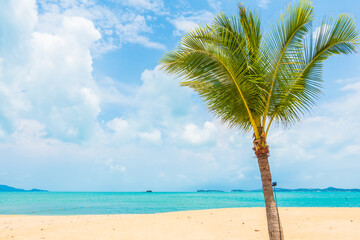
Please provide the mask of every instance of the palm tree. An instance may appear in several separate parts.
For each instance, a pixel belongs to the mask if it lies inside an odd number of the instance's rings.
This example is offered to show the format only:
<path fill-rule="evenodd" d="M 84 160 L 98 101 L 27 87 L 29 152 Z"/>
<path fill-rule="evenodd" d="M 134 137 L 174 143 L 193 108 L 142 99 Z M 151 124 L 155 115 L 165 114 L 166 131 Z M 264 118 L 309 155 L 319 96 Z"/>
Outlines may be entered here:
<path fill-rule="evenodd" d="M 270 240 L 284 240 L 283 233 L 273 194 L 271 174 L 268 160 L 269 150 L 267 139 L 271 125 L 275 124 L 287 127 L 301 120 L 304 114 L 310 111 L 321 93 L 323 62 L 331 56 L 336 55 L 355 53 L 358 42 L 358 34 L 353 16 L 346 14 L 341 14 L 334 20 L 326 18 L 318 28 L 313 29 L 312 24 L 314 19 L 313 4 L 309 1 L 304 0 L 291 2 L 280 16 L 280 19 L 263 38 L 258 15 L 239 4 L 239 16 L 229 17 L 221 13 L 216 16 L 211 24 L 199 27 L 187 33 L 182 39 L 179 47 L 174 51 L 167 53 L 161 61 L 163 69 L 169 73 L 182 78 L 181 86 L 187 86 L 198 92 L 209 108 L 219 119 L 230 127 L 253 133 L 254 138 L 253 143 L 261 175 L 262 185 L 265 202 L 269 236 Z"/>

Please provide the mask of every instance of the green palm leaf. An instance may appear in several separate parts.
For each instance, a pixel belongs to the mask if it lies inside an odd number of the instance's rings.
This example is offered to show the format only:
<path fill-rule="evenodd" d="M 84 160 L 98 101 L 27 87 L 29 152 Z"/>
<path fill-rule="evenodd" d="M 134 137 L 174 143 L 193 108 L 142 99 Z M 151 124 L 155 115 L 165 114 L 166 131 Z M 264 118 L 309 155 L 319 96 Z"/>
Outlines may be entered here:
<path fill-rule="evenodd" d="M 312 33 L 304 43 L 303 59 L 298 71 L 296 71 L 296 75 L 293 80 L 282 89 L 282 94 L 278 103 L 274 105 L 273 111 L 268 113 L 270 117 L 275 119 L 280 123 L 286 126 L 287 124 L 296 122 L 300 120 L 304 113 L 309 111 L 315 104 L 321 92 L 322 84 L 322 72 L 324 60 L 334 55 L 347 54 L 355 53 L 358 42 L 358 32 L 356 29 L 354 18 L 346 14 L 341 14 L 336 20 L 334 24 L 332 20 L 325 20 L 321 26 L 316 32 L 313 38 Z"/>
<path fill-rule="evenodd" d="M 278 102 L 278 98 L 283 94 L 282 89 L 291 80 L 298 70 L 302 59 L 303 45 L 302 43 L 306 35 L 311 29 L 311 23 L 314 18 L 313 7 L 310 1 L 295 1 L 289 5 L 285 12 L 281 13 L 280 20 L 270 33 L 264 45 L 263 50 L 268 60 L 268 75 L 266 80 L 268 81 L 268 93 L 265 111 L 263 117 L 263 127 L 265 123 L 268 113 L 272 111 L 273 106 Z"/>
<path fill-rule="evenodd" d="M 216 16 L 212 24 L 197 28 L 184 36 L 179 47 L 175 51 L 167 53 L 162 60 L 162 66 L 165 71 L 183 79 L 180 85 L 189 87 L 198 92 L 212 112 L 231 127 L 236 127 L 246 131 L 253 130 L 257 138 L 261 137 L 259 131 L 264 128 L 267 134 L 271 124 L 275 122 L 287 126 L 300 120 L 302 116 L 312 108 L 321 94 L 323 61 L 334 55 L 355 53 L 358 42 L 358 34 L 354 20 L 351 16 L 344 14 L 340 15 L 335 21 L 325 20 L 313 37 L 312 22 L 314 18 L 313 6 L 310 1 L 305 0 L 292 2 L 280 16 L 280 21 L 272 28 L 264 41 L 262 36 L 259 16 L 239 5 L 239 16 L 229 17 L 221 13 Z"/>
<path fill-rule="evenodd" d="M 211 26 L 206 26 L 202 28 L 198 28 L 184 36 L 180 46 L 177 51 L 169 53 L 162 59 L 164 69 L 168 72 L 184 78 L 181 85 L 191 87 L 200 94 L 206 102 L 210 110 L 214 112 L 222 121 L 227 123 L 232 127 L 238 127 L 246 131 L 256 127 L 255 117 L 260 116 L 262 112 L 262 96 L 263 92 L 259 87 L 259 80 L 253 68 L 249 68 L 250 64 L 249 53 L 254 50 L 254 41 L 247 40 L 253 36 L 248 33 L 246 34 L 240 30 L 241 23 L 236 18 L 230 19 L 223 15 L 219 15 Z M 253 54 L 252 61 L 257 57 Z"/>

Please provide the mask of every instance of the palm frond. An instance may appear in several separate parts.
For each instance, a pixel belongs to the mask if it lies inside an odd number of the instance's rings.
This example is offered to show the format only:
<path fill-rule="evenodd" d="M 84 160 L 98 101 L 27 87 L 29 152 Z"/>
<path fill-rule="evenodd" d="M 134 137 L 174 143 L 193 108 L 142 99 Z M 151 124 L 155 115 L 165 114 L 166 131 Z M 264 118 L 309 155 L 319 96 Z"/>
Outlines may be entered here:
<path fill-rule="evenodd" d="M 271 30 L 269 35 L 263 40 L 259 16 L 246 9 L 243 5 L 239 5 L 239 15 L 231 17 L 221 13 L 216 16 L 212 24 L 197 28 L 184 36 L 179 47 L 175 51 L 167 53 L 161 61 L 162 68 L 167 72 L 181 78 L 181 85 L 194 89 L 203 99 L 212 112 L 231 127 L 236 127 L 246 131 L 253 130 L 256 136 L 259 137 L 258 127 L 266 129 L 266 136 L 272 123 L 276 122 L 285 126 L 297 122 L 313 107 L 321 92 L 323 62 L 331 56 L 345 54 L 355 53 L 359 40 L 359 34 L 353 17 L 342 13 L 334 22 L 330 19 L 324 20 L 322 25 L 313 33 L 312 23 L 314 19 L 313 6 L 309 0 L 299 0 L 291 3 L 281 15 L 280 20 Z"/>
<path fill-rule="evenodd" d="M 223 15 L 219 15 L 215 20 L 211 26 L 200 27 L 187 34 L 182 38 L 181 45 L 176 51 L 167 54 L 162 60 L 164 70 L 183 78 L 181 85 L 193 88 L 206 102 L 210 110 L 216 114 L 222 121 L 227 123 L 233 127 L 238 127 L 246 131 L 252 129 L 256 128 L 254 117 L 261 115 L 262 111 L 261 95 L 263 91 L 257 87 L 257 82 L 260 82 L 254 72 L 249 66 L 248 57 L 248 52 L 250 48 L 246 47 L 247 42 L 241 28 L 241 23 L 234 18 L 232 19 L 228 18 Z"/>
<path fill-rule="evenodd" d="M 301 64 L 303 48 L 302 43 L 306 35 L 311 29 L 311 25 L 314 18 L 313 7 L 312 3 L 309 1 L 294 1 L 292 4 L 291 2 L 285 12 L 280 14 L 280 20 L 276 26 L 272 30 L 263 48 L 266 56 L 267 56 L 268 66 L 267 73 L 268 71 L 268 94 L 263 119 L 263 125 L 265 125 L 266 118 L 269 112 L 271 112 L 273 106 L 278 100 L 282 93 L 281 89 L 285 85 L 287 85 L 287 81 L 293 78 L 294 72 L 298 71 L 298 65 Z"/>
<path fill-rule="evenodd" d="M 287 84 L 280 99 L 276 105 L 274 105 L 273 112 L 268 112 L 272 118 L 276 118 L 277 122 L 281 123 L 285 126 L 290 123 L 294 123 L 300 120 L 304 113 L 309 112 L 316 102 L 321 94 L 323 62 L 330 57 L 335 55 L 356 53 L 356 48 L 359 41 L 359 34 L 357 30 L 354 18 L 347 14 L 341 14 L 334 22 L 330 19 L 324 20 L 321 26 L 315 32 L 315 36 L 309 34 L 308 39 L 304 43 L 305 50 L 303 56 L 303 63 L 294 79 Z"/>

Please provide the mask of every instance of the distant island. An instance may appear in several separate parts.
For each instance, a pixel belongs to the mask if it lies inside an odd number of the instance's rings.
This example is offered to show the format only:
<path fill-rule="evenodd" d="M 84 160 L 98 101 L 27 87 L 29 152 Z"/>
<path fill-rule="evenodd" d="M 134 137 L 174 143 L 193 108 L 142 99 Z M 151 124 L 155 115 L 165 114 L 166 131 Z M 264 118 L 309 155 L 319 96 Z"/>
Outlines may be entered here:
<path fill-rule="evenodd" d="M 47 190 L 35 189 L 28 190 L 16 188 L 5 185 L 0 185 L 0 192 L 48 192 Z"/>
<path fill-rule="evenodd" d="M 197 190 L 197 192 L 223 192 L 225 191 L 219 190 Z"/>
<path fill-rule="evenodd" d="M 276 188 L 276 192 L 360 192 L 360 189 L 345 189 L 332 187 L 328 187 L 328 188 L 321 189 L 317 188 L 304 188 L 292 189 L 280 188 Z M 236 189 L 231 191 L 232 192 L 259 192 L 263 191 L 261 189 L 255 190 L 246 190 Z"/>

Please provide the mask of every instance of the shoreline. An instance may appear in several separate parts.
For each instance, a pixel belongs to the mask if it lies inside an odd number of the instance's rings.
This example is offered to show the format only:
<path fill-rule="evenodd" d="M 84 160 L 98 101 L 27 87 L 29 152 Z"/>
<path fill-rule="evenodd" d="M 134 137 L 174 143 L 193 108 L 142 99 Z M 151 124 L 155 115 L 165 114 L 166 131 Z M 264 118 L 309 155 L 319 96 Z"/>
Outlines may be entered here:
<path fill-rule="evenodd" d="M 73 240 L 108 239 L 117 239 L 138 240 L 142 239 L 157 240 L 167 239 L 176 240 L 184 239 L 189 240 L 216 240 L 220 239 L 229 240 L 237 239 L 260 240 L 267 239 L 267 229 L 265 213 L 265 207 L 253 207 L 251 208 L 232 208 L 196 210 L 149 214 L 116 214 L 94 215 L 58 215 L 54 216 L 36 215 L 0 215 L 0 239 L 48 239 L 55 240 L 66 239 Z M 281 207 L 279 211 L 286 239 L 300 240 L 328 240 L 357 239 L 360 234 L 360 208 L 340 207 L 303 207 L 299 208 L 289 207 Z"/>
<path fill-rule="evenodd" d="M 158 214 L 181 213 L 193 212 L 202 211 L 207 211 L 212 210 L 217 211 L 217 210 L 240 209 L 265 209 L 265 205 L 264 207 L 239 207 L 219 208 L 201 209 L 189 210 L 171 211 L 167 212 L 149 213 L 117 213 L 95 214 L 62 214 L 64 215 L 58 214 L 36 214 L 36 212 L 31 213 L 27 214 L 0 214 L 0 218 L 3 217 L 15 216 L 22 217 L 61 217 L 94 216 L 99 216 L 97 217 L 106 216 L 129 215 L 154 215 Z M 325 207 L 311 206 L 309 207 L 278 207 L 279 211 L 283 211 L 287 209 L 360 209 L 360 206 L 346 207 Z M 51 212 L 51 210 L 49 211 L 40 211 L 43 212 Z"/>

